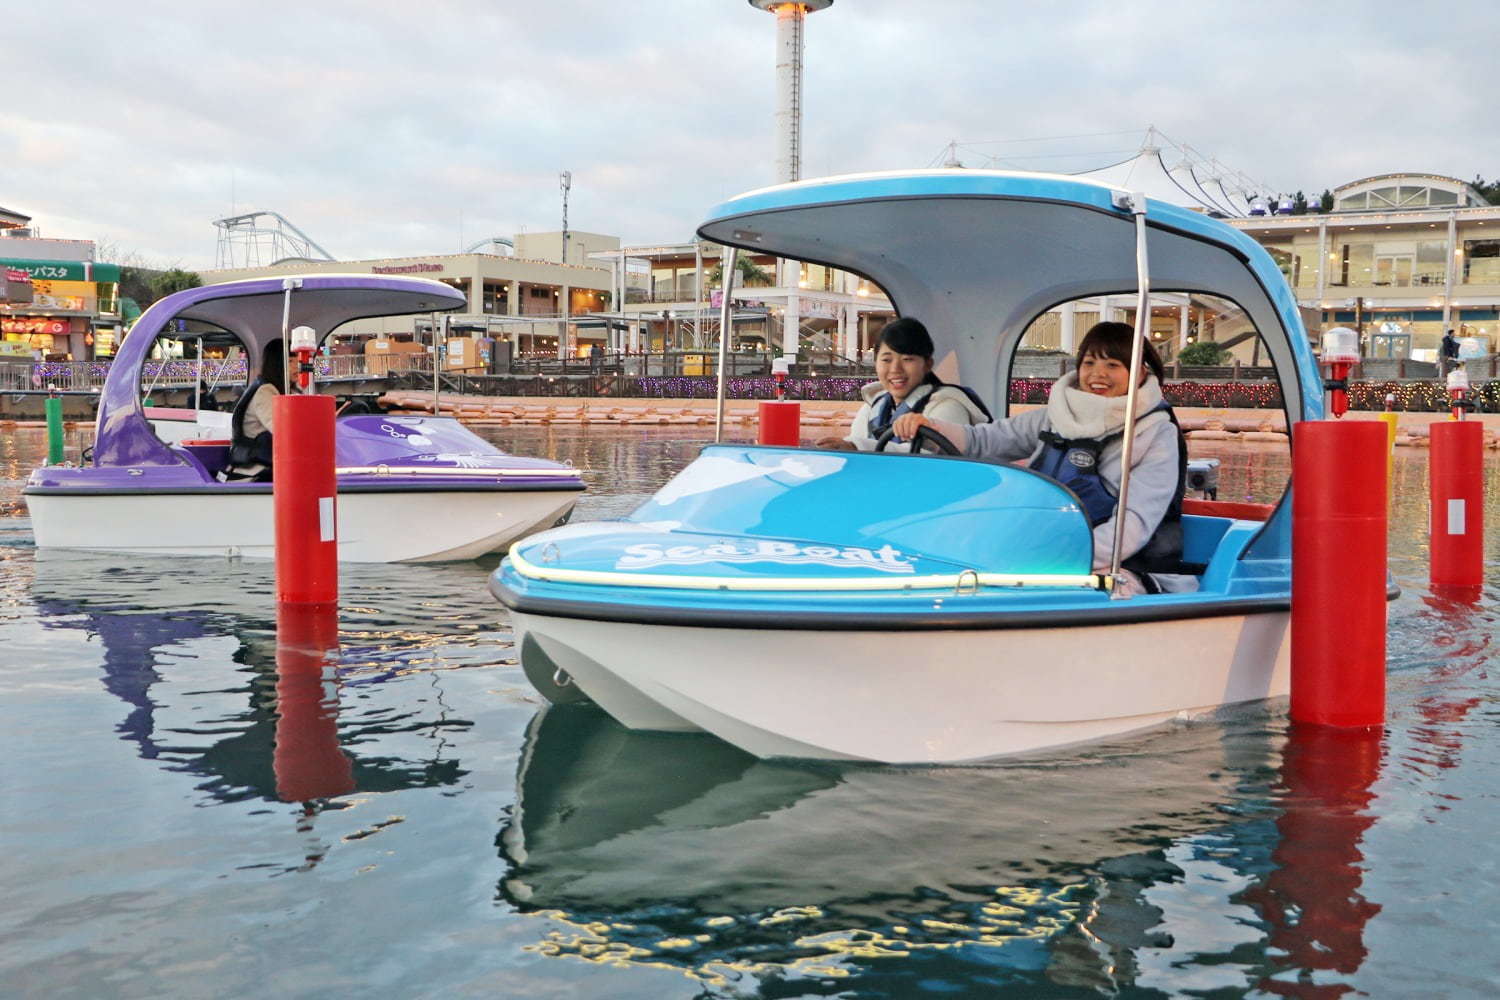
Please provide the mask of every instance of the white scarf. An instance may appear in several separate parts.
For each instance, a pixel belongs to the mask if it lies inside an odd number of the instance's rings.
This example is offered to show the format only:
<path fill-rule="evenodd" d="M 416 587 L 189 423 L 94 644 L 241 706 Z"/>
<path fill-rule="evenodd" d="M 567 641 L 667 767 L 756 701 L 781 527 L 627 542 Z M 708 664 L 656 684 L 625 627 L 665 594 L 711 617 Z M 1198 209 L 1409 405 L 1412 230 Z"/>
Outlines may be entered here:
<path fill-rule="evenodd" d="M 1047 418 L 1053 431 L 1067 439 L 1100 438 L 1122 429 L 1125 421 L 1127 396 L 1106 397 L 1077 388 L 1077 371 L 1069 373 L 1053 385 L 1047 404 Z M 1148 374 L 1136 395 L 1136 432 L 1168 418 L 1165 412 L 1149 412 L 1162 401 L 1161 387 L 1154 375 Z"/>

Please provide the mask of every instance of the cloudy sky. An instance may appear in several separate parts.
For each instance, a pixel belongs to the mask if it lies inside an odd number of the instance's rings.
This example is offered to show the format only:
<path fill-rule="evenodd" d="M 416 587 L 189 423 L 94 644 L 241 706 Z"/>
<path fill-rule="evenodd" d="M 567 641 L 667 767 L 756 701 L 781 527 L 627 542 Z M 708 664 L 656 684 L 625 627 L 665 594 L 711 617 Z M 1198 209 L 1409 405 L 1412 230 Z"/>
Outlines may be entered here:
<path fill-rule="evenodd" d="M 707 209 L 735 193 L 774 182 L 774 19 L 741 0 L 658 0 L 648 4 L 571 0 L 360 0 L 171 3 L 143 0 L 124 6 L 57 0 L 9 7 L 0 120 L 0 205 L 32 216 L 47 237 L 97 239 L 159 266 L 213 267 L 217 217 L 254 210 L 277 210 L 338 258 L 454 252 L 487 236 L 560 229 L 559 171 L 572 171 L 569 226 L 641 243 L 686 241 Z M 1151 125 L 1280 191 L 1316 191 L 1371 174 L 1411 170 L 1471 178 L 1500 176 L 1500 132 L 1490 51 L 1500 35 L 1500 6 L 1488 0 L 1432 5 L 1357 3 L 1071 0 L 842 0 L 807 19 L 803 176 L 936 165 L 952 140 L 965 164 L 1076 171 L 1125 158 Z"/>

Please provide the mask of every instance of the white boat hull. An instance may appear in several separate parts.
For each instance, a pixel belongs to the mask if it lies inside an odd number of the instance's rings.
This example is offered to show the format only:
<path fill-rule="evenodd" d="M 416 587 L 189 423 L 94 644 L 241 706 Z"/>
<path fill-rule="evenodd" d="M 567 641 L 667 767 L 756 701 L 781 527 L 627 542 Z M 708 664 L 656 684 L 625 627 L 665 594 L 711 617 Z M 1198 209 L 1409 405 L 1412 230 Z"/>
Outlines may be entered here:
<path fill-rule="evenodd" d="M 144 493 L 137 495 L 26 495 L 37 547 L 162 555 L 274 558 L 274 502 L 271 492 L 221 493 Z M 551 526 L 571 510 L 579 491 L 421 491 L 339 493 L 336 507 L 339 560 L 378 563 L 465 560 L 502 550 L 523 536 Z"/>
<path fill-rule="evenodd" d="M 792 757 L 906 763 L 960 763 L 1048 749 L 1111 737 L 1173 720 L 1209 714 L 1226 706 L 1289 694 L 1289 614 L 1281 612 L 1058 628 L 892 632 L 717 628 L 618 623 L 511 612 L 518 631 L 528 634 L 577 688 L 628 728 L 667 730 L 705 730 L 759 757 Z"/>

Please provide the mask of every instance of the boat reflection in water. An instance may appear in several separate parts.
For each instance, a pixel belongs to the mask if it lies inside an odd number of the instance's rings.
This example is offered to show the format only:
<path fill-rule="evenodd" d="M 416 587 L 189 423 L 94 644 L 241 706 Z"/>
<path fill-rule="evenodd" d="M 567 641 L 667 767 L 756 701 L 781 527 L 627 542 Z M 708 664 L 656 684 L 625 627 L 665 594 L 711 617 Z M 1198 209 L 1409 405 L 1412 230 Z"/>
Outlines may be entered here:
<path fill-rule="evenodd" d="M 99 641 L 103 685 L 130 708 L 115 730 L 144 757 L 199 778 L 196 788 L 214 802 L 323 800 L 353 791 L 380 792 L 454 784 L 464 775 L 457 760 L 443 758 L 443 731 L 466 720 L 419 718 L 412 710 L 340 709 L 340 690 L 385 681 L 405 668 L 404 660 L 423 647 L 421 624 L 387 615 L 374 628 L 352 598 L 344 615 L 346 638 L 340 649 L 338 617 L 278 619 L 272 577 L 265 564 L 39 552 L 31 591 L 43 629 L 81 632 Z M 381 749 L 408 732 L 433 746 L 431 759 L 408 759 L 407 752 L 386 755 Z M 380 586 L 384 567 L 370 567 L 362 576 L 367 585 Z M 403 637 L 395 652 L 387 650 L 392 633 Z"/>
<path fill-rule="evenodd" d="M 667 963 L 706 979 L 733 969 L 779 967 L 813 974 L 849 957 L 948 952 L 961 943 L 987 945 L 988 961 L 1032 967 L 1054 981 L 1117 987 L 1133 950 L 1149 944 L 1161 913 L 1142 901 L 1140 891 L 1179 872 L 1161 853 L 1175 841 L 1237 822 L 1270 822 L 1223 811 L 1238 786 L 1274 776 L 1273 739 L 1263 709 L 1244 724 L 1191 724 L 1143 737 L 994 766 L 901 768 L 757 759 L 709 736 L 629 731 L 590 705 L 547 708 L 531 723 L 519 767 L 516 806 L 502 828 L 498 846 L 509 867 L 499 895 L 524 911 L 548 913 L 574 926 L 549 940 L 542 951 L 585 958 Z"/>

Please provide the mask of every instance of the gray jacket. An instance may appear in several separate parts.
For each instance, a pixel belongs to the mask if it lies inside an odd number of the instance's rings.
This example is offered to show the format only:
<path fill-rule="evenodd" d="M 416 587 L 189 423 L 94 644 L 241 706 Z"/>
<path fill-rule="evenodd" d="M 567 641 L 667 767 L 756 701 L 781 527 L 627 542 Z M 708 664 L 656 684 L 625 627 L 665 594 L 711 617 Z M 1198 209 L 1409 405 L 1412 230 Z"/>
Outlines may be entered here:
<path fill-rule="evenodd" d="M 1122 559 L 1128 558 L 1141 549 L 1160 525 L 1178 489 L 1178 428 L 1169 420 L 1155 420 L 1138 429 L 1132 455 L 1132 471 L 1125 522 Z M 967 455 L 1002 461 L 1029 462 L 1042 451 L 1041 431 L 1051 429 L 1045 407 L 1006 419 L 965 428 L 965 451 Z M 1100 454 L 1099 474 L 1113 492 L 1119 489 L 1123 443 L 1123 437 L 1107 443 Z M 1118 511 L 1116 515 L 1093 528 L 1095 571 L 1108 571 Z"/>

